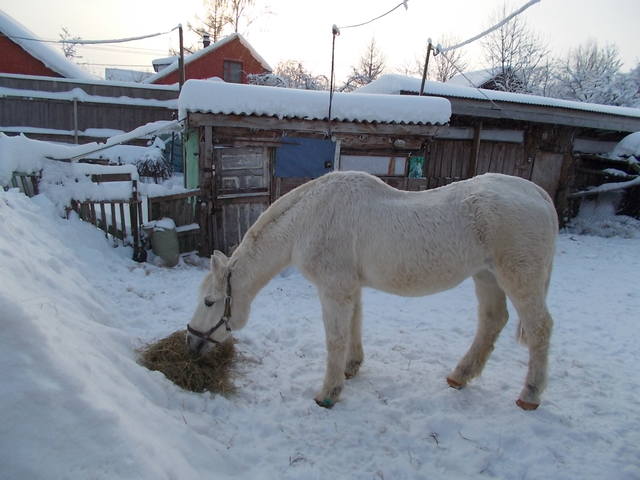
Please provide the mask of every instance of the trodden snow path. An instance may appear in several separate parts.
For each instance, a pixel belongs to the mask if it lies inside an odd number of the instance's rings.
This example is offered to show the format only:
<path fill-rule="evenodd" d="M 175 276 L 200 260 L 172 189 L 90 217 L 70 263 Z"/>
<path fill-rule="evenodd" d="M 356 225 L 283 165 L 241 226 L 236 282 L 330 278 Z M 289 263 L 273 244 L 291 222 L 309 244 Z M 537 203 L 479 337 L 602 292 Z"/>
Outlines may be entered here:
<path fill-rule="evenodd" d="M 231 398 L 184 392 L 157 373 L 137 366 L 135 348 L 184 327 L 193 310 L 204 267 L 182 264 L 172 269 L 133 263 L 126 249 L 110 247 L 100 232 L 77 220 L 57 219 L 53 208 L 43 197 L 31 200 L 13 191 L 0 193 L 0 373 L 0 478 L 139 479 L 258 478 L 303 479 L 461 479 L 465 478 L 636 479 L 640 477 L 640 379 L 637 373 L 640 299 L 640 234 L 630 239 L 560 234 L 549 302 L 555 323 L 550 360 L 550 382 L 539 411 L 523 412 L 514 405 L 526 369 L 527 351 L 515 341 L 516 314 L 510 309 L 511 317 L 482 376 L 460 392 L 447 387 L 445 377 L 469 346 L 475 330 L 475 302 L 472 281 L 432 297 L 406 299 L 368 290 L 364 296 L 364 332 L 365 362 L 358 377 L 348 381 L 339 403 L 331 410 L 318 408 L 312 399 L 323 377 L 325 352 L 320 307 L 313 287 L 296 271 L 284 271 L 256 297 L 248 327 L 234 334 L 241 356 L 235 381 L 239 392 Z"/>

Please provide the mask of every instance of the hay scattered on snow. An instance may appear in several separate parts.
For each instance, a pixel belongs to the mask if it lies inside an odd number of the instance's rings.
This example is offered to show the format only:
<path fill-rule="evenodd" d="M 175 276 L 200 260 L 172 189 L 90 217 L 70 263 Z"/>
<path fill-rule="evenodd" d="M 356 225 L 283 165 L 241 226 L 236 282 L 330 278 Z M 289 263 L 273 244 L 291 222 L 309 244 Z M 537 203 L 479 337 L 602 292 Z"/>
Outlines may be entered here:
<path fill-rule="evenodd" d="M 200 393 L 206 391 L 223 394 L 229 394 L 235 391 L 230 377 L 232 365 L 236 357 L 234 343 L 231 339 L 204 355 L 194 357 L 188 351 L 185 341 L 186 330 L 179 330 L 167 337 L 147 346 L 140 350 L 140 363 L 148 369 L 161 372 L 170 380 L 182 388 L 191 391 Z"/>

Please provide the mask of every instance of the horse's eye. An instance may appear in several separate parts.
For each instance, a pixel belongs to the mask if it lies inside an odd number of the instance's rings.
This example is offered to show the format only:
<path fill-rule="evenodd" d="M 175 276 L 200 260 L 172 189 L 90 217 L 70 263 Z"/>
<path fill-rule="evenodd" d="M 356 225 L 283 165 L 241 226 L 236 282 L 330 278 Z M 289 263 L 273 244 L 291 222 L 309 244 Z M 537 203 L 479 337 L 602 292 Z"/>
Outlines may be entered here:
<path fill-rule="evenodd" d="M 213 306 L 215 302 L 210 300 L 207 298 L 204 299 L 205 306 L 209 307 Z"/>

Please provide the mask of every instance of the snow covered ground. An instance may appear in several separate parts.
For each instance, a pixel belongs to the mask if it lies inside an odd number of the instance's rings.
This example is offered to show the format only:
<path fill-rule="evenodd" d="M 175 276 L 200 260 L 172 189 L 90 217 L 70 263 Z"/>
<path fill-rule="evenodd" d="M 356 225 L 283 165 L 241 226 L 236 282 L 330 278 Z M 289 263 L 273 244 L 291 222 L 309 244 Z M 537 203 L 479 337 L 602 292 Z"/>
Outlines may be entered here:
<path fill-rule="evenodd" d="M 475 303 L 471 281 L 433 297 L 407 299 L 367 290 L 364 300 L 364 340 L 366 359 L 359 376 L 347 382 L 341 401 L 331 410 L 318 408 L 311 398 L 323 379 L 324 343 L 319 304 L 312 286 L 294 271 L 278 275 L 256 298 L 248 327 L 235 334 L 242 357 L 236 376 L 237 394 L 231 398 L 182 391 L 159 374 L 137 365 L 135 348 L 184 327 L 190 317 L 205 266 L 182 263 L 173 270 L 130 261 L 130 250 L 111 247 L 100 232 L 76 219 L 62 220 L 44 196 L 28 199 L 16 191 L 0 192 L 0 479 L 381 479 L 640 479 L 640 352 L 638 348 L 640 299 L 640 228 L 628 238 L 561 234 L 549 300 L 556 323 L 552 343 L 549 386 L 539 410 L 525 413 L 514 405 L 525 373 L 527 353 L 515 340 L 514 312 L 482 376 L 461 392 L 448 388 L 444 378 L 471 342 L 475 325 Z"/>

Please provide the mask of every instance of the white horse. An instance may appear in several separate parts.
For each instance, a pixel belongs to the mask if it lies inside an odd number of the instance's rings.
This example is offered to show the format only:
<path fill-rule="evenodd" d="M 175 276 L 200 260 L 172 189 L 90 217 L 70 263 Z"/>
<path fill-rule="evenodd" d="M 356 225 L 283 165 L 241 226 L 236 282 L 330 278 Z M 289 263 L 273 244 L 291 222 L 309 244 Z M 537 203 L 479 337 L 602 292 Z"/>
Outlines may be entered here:
<path fill-rule="evenodd" d="M 519 340 L 529 348 L 529 364 L 525 384 L 516 403 L 526 410 L 537 408 L 546 383 L 547 361 L 552 322 L 545 300 L 549 283 L 558 225 L 556 211 L 547 193 L 535 184 L 520 178 L 496 174 L 487 174 L 431 190 L 416 192 L 398 191 L 367 173 L 336 171 L 302 185 L 274 202 L 248 231 L 230 259 L 218 251 L 211 258 L 211 269 L 202 283 L 199 302 L 188 327 L 187 344 L 192 353 L 202 353 L 225 339 L 230 331 L 243 328 L 248 321 L 251 301 L 272 277 L 292 263 L 316 286 L 320 298 L 325 329 L 327 354 L 324 384 L 314 400 L 321 406 L 331 408 L 338 399 L 345 379 L 357 374 L 364 358 L 361 340 L 361 289 L 369 287 L 404 296 L 421 296 L 450 289 L 472 275 L 479 304 L 477 331 L 471 347 L 447 378 L 450 387 L 461 388 L 480 374 L 507 319 L 506 296 L 511 300 L 520 317 Z"/>

